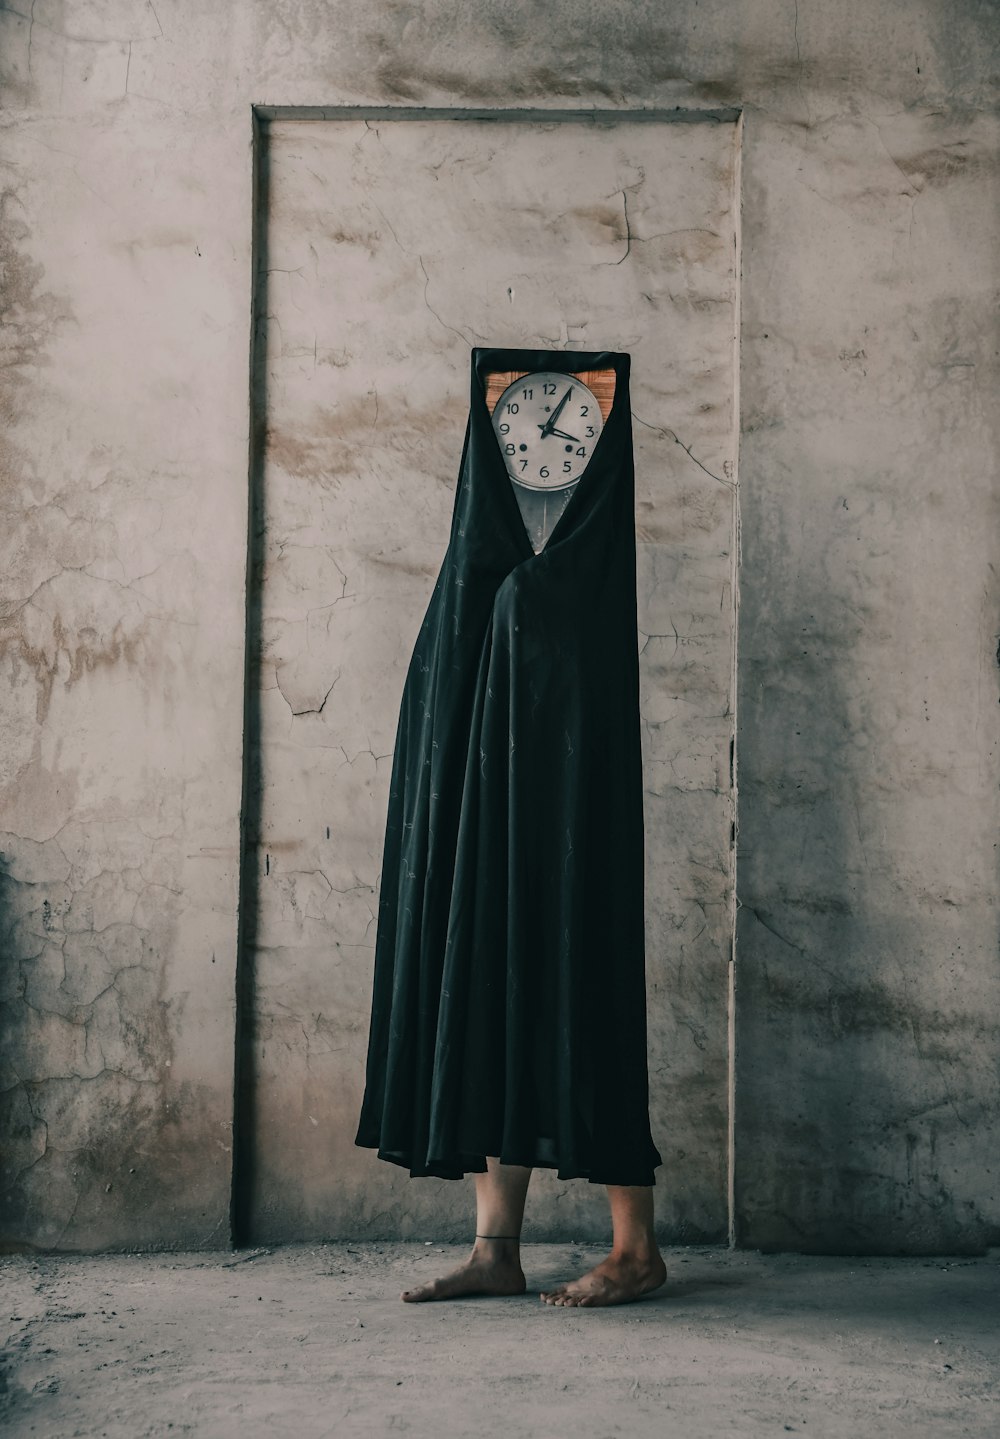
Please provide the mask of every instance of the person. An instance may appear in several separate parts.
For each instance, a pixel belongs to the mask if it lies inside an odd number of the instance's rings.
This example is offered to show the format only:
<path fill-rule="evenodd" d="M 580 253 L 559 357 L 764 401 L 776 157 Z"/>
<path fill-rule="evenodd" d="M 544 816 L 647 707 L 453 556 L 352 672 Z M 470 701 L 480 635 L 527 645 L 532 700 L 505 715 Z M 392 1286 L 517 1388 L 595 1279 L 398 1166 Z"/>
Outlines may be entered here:
<path fill-rule="evenodd" d="M 469 418 L 448 548 L 407 668 L 393 757 L 380 894 L 365 1092 L 355 1142 L 416 1176 L 475 1177 L 477 1230 L 469 1259 L 446 1275 L 402 1292 L 406 1303 L 525 1292 L 519 1240 L 531 1172 L 539 1165 L 607 1187 L 613 1231 L 612 1252 L 589 1272 L 540 1294 L 551 1306 L 602 1307 L 634 1300 L 664 1284 L 667 1273 L 654 1236 L 653 1171 L 662 1162 L 649 1130 L 645 1008 L 642 779 L 636 614 L 634 484 L 627 354 L 480 349 L 473 351 Z M 513 482 L 527 464 L 541 483 L 570 471 L 572 495 L 538 511 L 516 496 Z M 504 408 L 490 409 L 491 375 L 510 378 Z M 582 376 L 608 379 L 607 411 L 589 388 Z"/>

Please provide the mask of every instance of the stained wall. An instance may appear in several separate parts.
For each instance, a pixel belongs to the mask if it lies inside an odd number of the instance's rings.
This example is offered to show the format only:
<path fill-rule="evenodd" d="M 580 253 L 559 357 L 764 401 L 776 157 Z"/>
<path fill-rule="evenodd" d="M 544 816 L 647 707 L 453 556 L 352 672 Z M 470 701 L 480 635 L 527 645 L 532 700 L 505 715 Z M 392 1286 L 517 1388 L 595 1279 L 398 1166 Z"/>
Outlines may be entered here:
<path fill-rule="evenodd" d="M 3 148 L 2 759 L 3 1126 L 11 1142 L 2 1195 L 6 1243 L 69 1248 L 214 1244 L 229 1234 L 240 821 L 243 769 L 252 225 L 251 105 L 734 107 L 743 113 L 739 491 L 742 535 L 738 652 L 734 1225 L 739 1242 L 789 1248 L 981 1248 L 1000 1234 L 995 1171 L 997 1087 L 997 606 L 991 540 L 996 531 L 996 14 L 991 4 L 734 3 L 425 6 L 38 0 L 0 13 Z"/>
<path fill-rule="evenodd" d="M 637 535 L 637 613 L 644 782 L 646 933 L 652 1130 L 661 1154 L 660 1221 L 674 1237 L 723 1239 L 727 1226 L 728 1020 L 731 951 L 734 805 L 729 761 L 734 719 L 735 405 L 738 127 L 732 118 L 677 123 L 667 116 L 596 125 L 588 120 L 421 119 L 409 111 L 404 118 L 274 120 L 263 138 L 257 403 L 265 422 L 258 476 L 261 538 L 253 569 L 260 608 L 253 724 L 255 925 L 246 947 L 247 995 L 241 1077 L 246 1237 L 262 1242 L 334 1232 L 466 1234 L 470 1186 L 446 1181 L 409 1182 L 406 1172 L 354 1147 L 364 1079 L 382 848 L 395 729 L 407 663 L 448 542 L 469 401 L 470 347 L 483 344 L 620 349 L 631 353 Z M 527 1233 L 601 1236 L 608 1226 L 604 1191 L 541 1172 L 533 1178 Z M 604 961 L 614 984 L 614 947 Z"/>
<path fill-rule="evenodd" d="M 783 136 L 765 149 L 746 144 L 745 204 L 770 234 L 785 225 L 798 239 L 777 286 L 757 283 L 771 265 L 764 246 L 751 246 L 744 263 L 742 377 L 743 573 L 739 668 L 739 867 L 736 1132 L 737 1234 L 758 1245 L 881 1252 L 979 1249 L 997 1238 L 996 1128 L 1000 1111 L 1000 971 L 997 964 L 997 433 L 998 125 L 986 117 L 915 114 L 880 105 L 869 113 L 831 115 L 812 129 L 808 174 L 800 141 Z"/>

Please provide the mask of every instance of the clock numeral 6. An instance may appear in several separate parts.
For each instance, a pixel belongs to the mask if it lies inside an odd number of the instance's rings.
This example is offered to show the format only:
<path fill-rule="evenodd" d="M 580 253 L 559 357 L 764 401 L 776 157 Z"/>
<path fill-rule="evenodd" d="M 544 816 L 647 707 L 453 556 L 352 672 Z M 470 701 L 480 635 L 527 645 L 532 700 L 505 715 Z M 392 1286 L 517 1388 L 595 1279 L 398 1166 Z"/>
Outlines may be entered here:
<path fill-rule="evenodd" d="M 547 466 L 542 466 L 539 471 L 539 477 L 546 480 L 549 476 L 549 470 Z"/>

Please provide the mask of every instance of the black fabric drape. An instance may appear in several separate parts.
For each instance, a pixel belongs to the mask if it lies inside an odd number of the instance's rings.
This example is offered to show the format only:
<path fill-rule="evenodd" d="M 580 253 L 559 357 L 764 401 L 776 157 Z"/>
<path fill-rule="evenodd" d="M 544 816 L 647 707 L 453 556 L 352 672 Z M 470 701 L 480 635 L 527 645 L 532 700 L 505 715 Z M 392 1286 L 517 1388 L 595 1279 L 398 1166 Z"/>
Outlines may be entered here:
<path fill-rule="evenodd" d="M 628 354 L 479 348 L 472 353 L 470 411 L 447 551 L 414 646 L 402 697 L 393 761 L 382 867 L 366 1086 L 356 1142 L 415 1174 L 453 1178 L 485 1169 L 488 1154 L 508 1163 L 557 1168 L 560 1179 L 651 1186 L 660 1158 L 649 1131 L 643 917 L 643 830 L 635 575 L 634 495 Z M 489 371 L 578 371 L 603 368 L 616 371 L 614 402 L 589 462 L 541 553 L 533 552 L 494 432 L 484 390 Z"/>

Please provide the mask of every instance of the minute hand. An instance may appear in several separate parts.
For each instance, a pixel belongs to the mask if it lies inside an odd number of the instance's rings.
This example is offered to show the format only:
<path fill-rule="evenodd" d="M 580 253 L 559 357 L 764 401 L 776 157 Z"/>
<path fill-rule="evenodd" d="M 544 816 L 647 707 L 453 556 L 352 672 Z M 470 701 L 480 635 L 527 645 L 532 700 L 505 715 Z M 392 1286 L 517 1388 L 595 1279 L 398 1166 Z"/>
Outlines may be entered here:
<path fill-rule="evenodd" d="M 570 386 L 550 416 L 547 422 L 539 426 L 541 433 L 541 437 L 545 437 L 552 432 L 563 409 L 567 403 L 572 393 L 573 387 Z"/>

